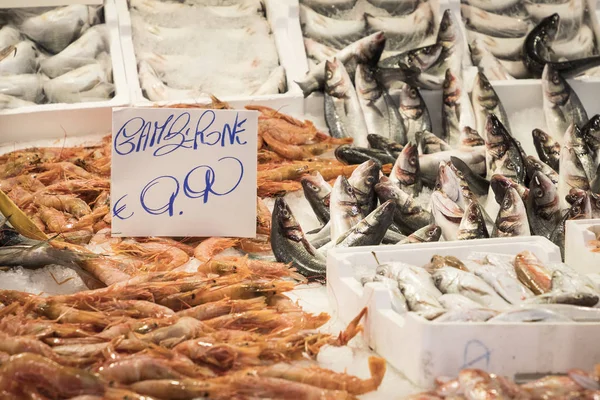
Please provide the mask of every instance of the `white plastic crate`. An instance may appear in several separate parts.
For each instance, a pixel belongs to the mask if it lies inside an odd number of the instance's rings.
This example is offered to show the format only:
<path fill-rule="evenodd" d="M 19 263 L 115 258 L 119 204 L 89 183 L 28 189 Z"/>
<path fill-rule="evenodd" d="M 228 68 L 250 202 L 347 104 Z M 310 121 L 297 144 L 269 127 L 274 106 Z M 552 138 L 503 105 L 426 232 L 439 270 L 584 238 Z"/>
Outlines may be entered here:
<path fill-rule="evenodd" d="M 111 129 L 111 120 L 112 107 L 117 107 L 129 104 L 130 100 L 125 71 L 119 31 L 117 13 L 114 0 L 105 0 L 104 5 L 105 21 L 109 31 L 110 41 L 110 49 L 115 89 L 115 96 L 107 101 L 70 104 L 45 104 L 9 110 L 0 111 L 0 145 L 12 142 L 19 142 L 26 138 L 30 140 L 58 138 L 69 136 L 85 135 L 97 133 L 109 133 Z M 88 1 L 78 1 L 84 4 L 91 3 Z M 67 3 L 75 3 L 75 1 L 67 1 Z"/>
<path fill-rule="evenodd" d="M 421 387 L 430 387 L 437 376 L 456 376 L 462 368 L 479 368 L 513 378 L 521 374 L 562 373 L 571 368 L 591 369 L 600 358 L 600 347 L 586 344 L 594 342 L 600 333 L 600 323 L 513 323 L 509 324 L 481 323 L 438 323 L 426 320 L 413 313 L 401 315 L 392 310 L 390 293 L 380 283 L 368 283 L 364 288 L 355 276 L 355 266 L 376 268 L 377 263 L 371 252 L 375 252 L 379 262 L 397 261 L 424 266 L 434 254 L 465 257 L 474 252 L 485 252 L 515 255 L 524 250 L 530 250 L 543 262 L 560 262 L 560 252 L 557 246 L 542 237 L 482 239 L 477 241 L 428 243 L 411 245 L 383 246 L 330 250 L 327 261 L 327 283 L 329 299 L 340 320 L 347 324 L 364 306 L 369 307 L 365 323 L 365 339 L 368 345 L 415 384 Z"/>
<path fill-rule="evenodd" d="M 600 234 L 600 219 L 589 219 L 587 220 L 571 220 L 566 222 L 565 241 L 565 262 L 573 268 L 582 273 L 589 274 L 600 274 L 600 253 L 591 252 L 592 246 L 588 245 L 590 241 L 595 240 L 597 235 Z"/>
<path fill-rule="evenodd" d="M 282 100 L 296 109 L 303 107 L 302 102 L 303 97 L 300 88 L 293 82 L 303 76 L 305 69 L 302 64 L 307 62 L 300 50 L 303 50 L 302 34 L 294 24 L 290 24 L 290 11 L 289 0 L 265 0 L 267 18 L 272 30 L 279 57 L 280 64 L 285 68 L 288 88 L 288 92 L 279 94 L 256 96 L 218 96 L 220 100 L 234 104 L 249 103 L 265 105 L 277 104 Z M 132 25 L 127 0 L 115 0 L 119 18 L 119 27 L 121 34 L 126 73 L 130 89 L 130 96 L 134 105 L 141 106 L 153 104 L 164 105 L 176 103 L 190 104 L 207 102 L 210 98 L 181 99 L 175 102 L 171 101 L 151 102 L 143 96 L 140 85 L 137 64 L 132 37 Z M 225 74 L 227 66 L 223 65 Z"/>

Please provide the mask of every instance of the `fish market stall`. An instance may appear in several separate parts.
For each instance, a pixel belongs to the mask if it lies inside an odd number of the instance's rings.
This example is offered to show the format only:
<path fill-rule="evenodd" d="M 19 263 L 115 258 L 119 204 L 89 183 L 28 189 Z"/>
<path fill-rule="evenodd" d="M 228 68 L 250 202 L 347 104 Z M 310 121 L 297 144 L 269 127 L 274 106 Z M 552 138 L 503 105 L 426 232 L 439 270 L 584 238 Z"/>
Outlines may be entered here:
<path fill-rule="evenodd" d="M 129 92 L 126 81 L 115 3 L 109 0 L 103 6 L 74 4 L 68 6 L 27 8 L 0 8 L 0 46 L 3 50 L 0 70 L 2 75 L 0 81 L 0 127 L 3 131 L 3 139 L 12 140 L 6 136 L 15 133 L 17 138 L 25 134 L 34 134 L 38 137 L 55 138 L 65 134 L 88 134 L 96 132 L 99 127 L 102 131 L 110 131 L 111 108 L 129 104 Z"/>

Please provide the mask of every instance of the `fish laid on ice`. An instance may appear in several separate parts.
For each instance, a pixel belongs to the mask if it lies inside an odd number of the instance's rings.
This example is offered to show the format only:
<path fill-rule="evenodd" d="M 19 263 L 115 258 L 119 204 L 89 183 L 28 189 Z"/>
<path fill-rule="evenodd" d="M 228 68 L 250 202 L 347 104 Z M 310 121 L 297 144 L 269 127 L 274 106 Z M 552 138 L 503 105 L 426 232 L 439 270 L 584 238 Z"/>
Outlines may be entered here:
<path fill-rule="evenodd" d="M 396 205 L 394 217 L 394 221 L 400 228 L 401 232 L 409 235 L 429 224 L 431 219 L 431 215 L 428 211 L 424 210 L 412 196 L 402 190 L 394 183 L 390 179 L 385 177 L 381 177 L 379 182 L 375 186 L 375 190 L 380 201 L 383 202 L 390 200 L 394 201 Z"/>
<path fill-rule="evenodd" d="M 394 201 L 388 200 L 378 207 L 371 213 L 345 233 L 338 237 L 335 247 L 353 247 L 360 246 L 379 245 L 382 241 L 387 231 L 393 220 L 395 205 Z"/>
<path fill-rule="evenodd" d="M 467 91 L 460 76 L 449 69 L 445 72 L 445 78 L 443 88 L 443 95 L 442 118 L 443 134 L 442 138 L 451 146 L 458 144 L 461 131 L 464 126 L 476 126 L 475 118 L 469 96 Z"/>
<path fill-rule="evenodd" d="M 356 4 L 358 0 L 301 0 L 300 3 L 305 6 L 309 7 L 318 13 L 329 16 L 337 12 L 352 9 Z"/>
<path fill-rule="evenodd" d="M 536 172 L 540 172 L 548 178 L 556 185 L 559 181 L 559 174 L 555 171 L 552 168 L 535 157 L 530 155 L 526 157 L 525 162 L 528 180 L 530 180 Z"/>
<path fill-rule="evenodd" d="M 431 224 L 419 229 L 414 232 L 408 236 L 404 239 L 398 242 L 397 244 L 408 244 L 421 243 L 436 242 L 440 239 L 442 231 L 440 227 L 435 224 Z"/>
<path fill-rule="evenodd" d="M 500 205 L 500 209 L 494 225 L 494 229 L 492 232 L 491 237 L 523 236 L 530 236 L 531 234 L 525 206 L 521 197 L 517 191 L 513 188 L 509 187 Z"/>
<path fill-rule="evenodd" d="M 548 165 L 556 171 L 559 171 L 559 164 L 561 147 L 559 143 L 552 138 L 552 136 L 539 129 L 534 129 L 532 132 L 533 140 L 536 151 L 540 160 Z"/>
<path fill-rule="evenodd" d="M 304 44 L 306 52 L 307 57 L 313 59 L 318 62 L 323 62 L 329 59 L 333 59 L 338 51 L 338 50 L 326 45 L 322 44 L 315 40 L 308 38 L 304 38 Z"/>
<path fill-rule="evenodd" d="M 401 189 L 416 196 L 422 191 L 422 182 L 420 177 L 419 158 L 418 150 L 416 145 L 412 143 L 408 143 L 403 149 L 401 153 L 398 157 L 393 167 L 389 177 L 391 182 L 396 184 Z"/>
<path fill-rule="evenodd" d="M 438 300 L 443 306 L 445 308 L 449 310 L 460 310 L 477 308 L 481 308 L 481 304 L 472 300 L 464 295 L 457 293 L 447 293 L 438 298 Z"/>
<path fill-rule="evenodd" d="M 490 114 L 494 114 L 506 129 L 510 130 L 509 120 L 505 110 L 499 98 L 491 84 L 484 73 L 480 71 L 476 75 L 471 96 L 476 123 L 475 129 L 481 134 L 485 134 L 487 119 Z"/>
<path fill-rule="evenodd" d="M 420 169 L 424 180 L 434 183 L 438 174 L 440 162 L 448 163 L 453 157 L 460 160 L 471 169 L 474 174 L 485 174 L 485 146 L 476 146 L 478 147 L 466 148 L 458 150 L 444 151 L 420 156 L 419 161 Z"/>
<path fill-rule="evenodd" d="M 0 50 L 12 45 L 15 45 L 22 41 L 23 37 L 19 30 L 13 26 L 9 25 L 4 25 L 0 30 Z"/>
<path fill-rule="evenodd" d="M 595 178 L 595 174 L 597 166 L 596 159 L 596 154 L 591 151 L 587 144 L 581 131 L 577 125 L 571 124 L 567 129 L 563 138 L 563 145 L 572 148 L 576 153 L 585 171 L 589 181 L 591 181 Z"/>
<path fill-rule="evenodd" d="M 444 193 L 439 191 L 434 191 L 431 196 L 431 212 L 436 224 L 442 228 L 442 236 L 445 241 L 449 241 L 458 240 L 459 227 L 463 217 L 464 211 Z"/>
<path fill-rule="evenodd" d="M 520 145 L 507 130 L 497 117 L 493 114 L 489 114 L 487 119 L 484 138 L 486 142 L 486 151 L 487 177 L 490 178 L 495 174 L 500 174 L 513 179 L 519 183 L 525 182 L 526 175 L 525 162 Z"/>
<path fill-rule="evenodd" d="M 521 57 L 525 37 L 515 38 L 503 38 L 486 35 L 472 30 L 467 30 L 467 36 L 471 44 L 474 40 L 478 40 L 496 57 L 506 59 L 516 59 Z"/>
<path fill-rule="evenodd" d="M 592 56 L 594 55 L 595 47 L 595 37 L 591 28 L 587 25 L 582 25 L 573 39 L 553 42 L 551 46 L 552 50 L 552 55 L 553 61 L 559 61 L 579 59 Z"/>
<path fill-rule="evenodd" d="M 478 32 L 492 36 L 499 37 L 511 37 L 516 38 L 521 37 L 527 34 L 530 27 L 529 23 L 520 19 L 493 13 L 465 4 L 461 4 L 461 13 L 466 26 Z"/>
<path fill-rule="evenodd" d="M 326 61 L 327 80 L 325 86 L 325 118 L 332 135 L 338 138 L 351 137 L 355 146 L 368 147 L 367 134 L 367 127 L 358 97 L 347 71 L 340 60 L 335 59 L 332 61 Z"/>
<path fill-rule="evenodd" d="M 339 176 L 336 181 L 331 192 L 330 205 L 331 240 L 335 243 L 339 237 L 357 224 L 363 217 L 355 195 L 354 190 L 348 181 L 344 176 Z"/>
<path fill-rule="evenodd" d="M 552 274 L 532 252 L 527 250 L 518 254 L 515 258 L 514 264 L 518 279 L 535 294 L 538 295 L 549 292 L 552 288 Z"/>
<path fill-rule="evenodd" d="M 497 316 L 492 318 L 486 322 L 490 323 L 525 322 L 535 323 L 536 322 L 573 322 L 570 318 L 551 310 L 539 307 L 534 308 L 512 310 L 502 313 Z"/>
<path fill-rule="evenodd" d="M 377 206 L 377 197 L 374 187 L 378 183 L 381 170 L 379 164 L 371 160 L 369 160 L 359 165 L 352 173 L 348 180 L 353 189 L 355 195 L 360 209 L 363 215 L 369 215 Z"/>
<path fill-rule="evenodd" d="M 598 156 L 600 156 L 600 115 L 598 113 L 589 119 L 589 121 L 581 128 L 581 132 L 586 143 L 589 149 Z M 558 171 L 555 167 L 554 169 Z"/>
<path fill-rule="evenodd" d="M 431 154 L 444 151 L 448 151 L 452 150 L 452 146 L 447 143 L 431 132 L 425 130 L 416 133 L 415 137 L 419 150 L 419 154 Z"/>
<path fill-rule="evenodd" d="M 422 268 L 411 266 L 401 267 L 395 277 L 397 280 L 400 288 L 408 303 L 410 310 L 418 313 L 427 319 L 433 319 L 441 315 L 445 311 L 441 305 L 437 300 L 442 294 L 435 286 L 429 273 Z"/>
<path fill-rule="evenodd" d="M 479 39 L 475 39 L 470 45 L 472 60 L 475 65 L 492 80 L 510 80 L 515 79 L 510 73 L 504 64 L 493 55 Z"/>
<path fill-rule="evenodd" d="M 287 83 L 285 69 L 283 66 L 279 66 L 273 70 L 267 79 L 253 94 L 254 96 L 275 94 L 284 93 L 287 91 Z"/>
<path fill-rule="evenodd" d="M 561 208 L 566 208 L 566 202 L 565 198 L 572 188 L 580 189 L 586 191 L 590 189 L 590 183 L 584 168 L 575 150 L 564 145 L 560 154 L 560 167 L 558 189 L 558 195 L 561 202 Z"/>
<path fill-rule="evenodd" d="M 486 225 L 479 203 L 476 201 L 471 201 L 466 208 L 459 226 L 457 237 L 458 240 L 464 240 L 488 238 L 489 234 Z"/>
<path fill-rule="evenodd" d="M 202 97 L 202 93 L 194 90 L 177 89 L 167 86 L 158 76 L 158 75 L 152 66 L 146 61 L 143 60 L 138 63 L 138 72 L 141 88 L 145 96 L 152 101 L 178 100 L 185 99 L 196 99 Z"/>
<path fill-rule="evenodd" d="M 375 134 L 370 134 L 366 137 L 372 149 L 379 150 L 386 152 L 389 156 L 393 158 L 394 162 L 402 151 L 403 145 L 395 142 L 383 136 Z"/>
<path fill-rule="evenodd" d="M 533 174 L 530 183 L 530 194 L 527 198 L 526 203 L 527 214 L 531 229 L 533 234 L 550 238 L 551 234 L 560 220 L 560 205 L 558 193 L 556 186 L 547 176 L 538 171 Z"/>
<path fill-rule="evenodd" d="M 343 20 L 330 18 L 320 14 L 300 3 L 300 22 L 304 35 L 317 41 L 335 48 L 341 49 L 355 42 L 363 37 L 368 29 L 364 19 L 358 20 Z"/>
<path fill-rule="evenodd" d="M 304 195 L 318 219 L 322 224 L 328 223 L 330 219 L 330 199 L 332 188 L 328 182 L 324 180 L 321 174 L 318 172 L 314 175 L 306 175 L 301 178 L 301 182 L 303 189 Z"/>
<path fill-rule="evenodd" d="M 20 98 L 4 94 L 0 94 L 0 110 L 9 109 L 13 109 L 23 107 L 36 105 L 36 103 L 20 99 Z"/>
<path fill-rule="evenodd" d="M 378 8 L 384 9 L 389 13 L 393 15 L 402 15 L 413 12 L 420 2 L 417 0 L 367 0 L 369 3 Z"/>
<path fill-rule="evenodd" d="M 450 161 L 455 168 L 461 173 L 464 180 L 466 181 L 469 188 L 475 195 L 482 196 L 487 195 L 489 191 L 490 182 L 481 176 L 475 173 L 464 161 L 457 157 L 450 157 Z M 483 149 L 483 146 L 479 147 Z"/>
<path fill-rule="evenodd" d="M 484 146 L 485 142 L 484 140 L 478 132 L 478 131 L 468 126 L 462 128 L 460 137 L 459 138 L 459 146 L 470 147 Z"/>
<path fill-rule="evenodd" d="M 401 88 L 399 95 L 399 111 L 404 127 L 407 141 L 416 141 L 416 132 L 427 131 L 432 132 L 432 125 L 428 109 L 418 89 L 412 85 L 406 84 Z M 399 142 L 404 145 L 405 143 Z"/>
<path fill-rule="evenodd" d="M 99 63 L 94 63 L 79 68 L 44 83 L 44 91 L 47 97 L 50 102 L 61 102 L 70 103 L 82 101 L 99 101 L 109 99 L 114 90 L 114 85 L 108 81 L 112 73 Z"/>
<path fill-rule="evenodd" d="M 499 314 L 499 312 L 494 310 L 478 307 L 480 308 L 460 309 L 456 309 L 450 310 L 445 313 L 439 317 L 435 319 L 435 322 L 443 323 L 446 322 L 484 322 L 495 316 Z"/>
<path fill-rule="evenodd" d="M 508 269 L 488 260 L 488 262 L 482 264 L 478 264 L 474 271 L 474 274 L 482 279 L 487 283 L 505 300 L 511 304 L 519 304 L 528 299 L 533 297 L 533 293 L 526 287 L 522 285 L 514 271 L 510 272 Z M 508 266 L 512 268 L 512 264 Z"/>

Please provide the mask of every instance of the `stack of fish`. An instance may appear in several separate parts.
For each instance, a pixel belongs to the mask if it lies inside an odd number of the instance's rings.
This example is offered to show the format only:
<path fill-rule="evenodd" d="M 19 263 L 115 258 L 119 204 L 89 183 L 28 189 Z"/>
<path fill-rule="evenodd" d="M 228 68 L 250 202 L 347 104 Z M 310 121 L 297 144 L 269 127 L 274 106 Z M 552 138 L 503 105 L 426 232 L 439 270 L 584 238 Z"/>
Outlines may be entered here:
<path fill-rule="evenodd" d="M 548 375 L 522 384 L 518 384 L 505 377 L 493 374 L 477 369 L 464 369 L 459 373 L 457 378 L 441 377 L 436 379 L 436 388 L 430 391 L 406 397 L 405 400 L 431 400 L 454 399 L 521 399 L 525 400 L 566 399 L 595 400 L 600 396 L 600 364 L 597 364 L 593 372 L 576 369 L 569 370 L 566 375 Z"/>
<path fill-rule="evenodd" d="M 424 266 L 417 266 L 399 262 L 392 262 L 378 265 L 376 269 L 360 277 L 362 283 L 379 282 L 389 289 L 392 300 L 392 308 L 399 313 L 414 312 L 424 318 L 438 322 L 479 322 L 500 323 L 523 322 L 587 322 L 600 320 L 600 310 L 594 307 L 599 301 L 598 287 L 589 279 L 563 264 L 542 263 L 532 252 L 525 251 L 514 257 L 490 254 L 474 253 L 462 260 L 452 256 L 433 256 L 430 263 Z"/>
<path fill-rule="evenodd" d="M 405 1 L 373 0 L 300 0 L 300 21 L 305 39 L 305 46 L 310 63 L 317 64 L 329 56 L 373 32 L 383 31 L 388 39 L 386 46 L 386 56 L 392 56 L 432 42 L 435 37 L 438 18 L 438 5 L 435 0 L 417 1 L 411 0 Z"/>
<path fill-rule="evenodd" d="M 114 91 L 112 80 L 112 66 L 108 33 L 106 25 L 101 23 L 101 8 L 82 5 L 71 5 L 66 7 L 50 8 L 45 7 L 10 9 L 0 11 L 0 90 L 0 109 L 10 109 L 46 103 L 69 103 L 103 101 L 112 98 Z"/>
<path fill-rule="evenodd" d="M 151 101 L 194 99 L 211 95 L 223 96 L 234 95 L 263 95 L 287 92 L 286 74 L 283 67 L 279 65 L 279 58 L 271 28 L 265 16 L 265 6 L 263 0 L 241 0 L 230 2 L 203 0 L 185 1 L 129 0 L 134 48 L 137 56 L 140 85 L 145 96 Z"/>
<path fill-rule="evenodd" d="M 587 0 L 570 0 L 558 3 L 551 1 L 534 2 L 515 0 L 492 2 L 476 0 L 465 0 L 461 6 L 461 14 L 467 30 L 467 38 L 470 45 L 472 62 L 487 73 L 489 79 L 538 78 L 543 69 L 531 62 L 531 58 L 542 57 L 547 61 L 561 64 L 574 75 L 584 73 L 589 75 L 594 73 L 590 68 L 600 65 L 597 35 L 594 31 L 597 21 L 594 11 L 589 11 Z M 555 67 L 565 73 L 563 69 Z"/>

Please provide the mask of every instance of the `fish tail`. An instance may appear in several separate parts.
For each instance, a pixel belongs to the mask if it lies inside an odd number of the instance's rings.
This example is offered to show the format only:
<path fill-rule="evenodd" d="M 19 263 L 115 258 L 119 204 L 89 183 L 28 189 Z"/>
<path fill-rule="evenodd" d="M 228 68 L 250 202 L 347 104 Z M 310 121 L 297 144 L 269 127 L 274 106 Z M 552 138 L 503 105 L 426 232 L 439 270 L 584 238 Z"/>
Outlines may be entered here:
<path fill-rule="evenodd" d="M 312 85 L 310 81 L 305 80 L 303 81 L 295 81 L 295 83 L 299 86 L 302 91 L 305 98 L 309 96 L 315 89 L 313 85 Z"/>

